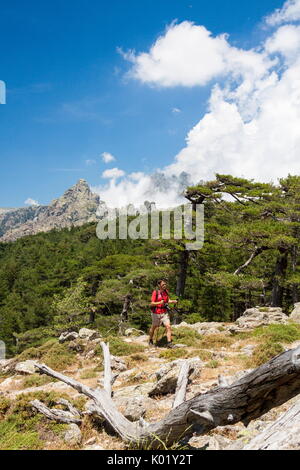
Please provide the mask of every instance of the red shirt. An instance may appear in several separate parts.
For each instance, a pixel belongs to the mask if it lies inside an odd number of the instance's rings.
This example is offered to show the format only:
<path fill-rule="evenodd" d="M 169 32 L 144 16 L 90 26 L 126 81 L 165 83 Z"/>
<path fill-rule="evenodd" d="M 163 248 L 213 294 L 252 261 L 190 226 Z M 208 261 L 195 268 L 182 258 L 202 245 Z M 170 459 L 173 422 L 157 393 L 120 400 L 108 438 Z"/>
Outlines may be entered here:
<path fill-rule="evenodd" d="M 169 302 L 169 296 L 167 291 L 162 291 L 158 290 L 160 291 L 153 291 L 152 295 L 151 302 L 159 302 L 162 300 L 164 300 L 165 304 Z M 156 306 L 156 310 L 155 313 L 158 314 L 162 314 L 167 312 L 167 310 L 163 305 L 161 306 Z"/>

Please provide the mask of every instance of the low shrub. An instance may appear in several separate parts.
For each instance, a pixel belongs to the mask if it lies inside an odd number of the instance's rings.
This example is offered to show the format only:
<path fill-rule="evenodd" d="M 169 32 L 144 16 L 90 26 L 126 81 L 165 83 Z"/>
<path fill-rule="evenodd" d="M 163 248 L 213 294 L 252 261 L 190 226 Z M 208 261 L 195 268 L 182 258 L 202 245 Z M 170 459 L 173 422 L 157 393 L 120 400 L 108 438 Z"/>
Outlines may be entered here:
<path fill-rule="evenodd" d="M 201 338 L 201 342 L 200 340 L 201 347 L 212 349 L 222 347 L 227 347 L 231 346 L 234 342 L 234 339 L 230 337 L 222 335 L 223 334 L 217 335 L 218 334 L 214 335 L 206 335 L 202 337 Z"/>
<path fill-rule="evenodd" d="M 148 357 L 144 354 L 138 353 L 134 354 L 133 353 L 130 357 L 131 360 L 133 361 L 140 362 L 144 362 L 148 361 Z"/>
<path fill-rule="evenodd" d="M 119 356 L 128 356 L 132 354 L 142 352 L 145 350 L 145 346 L 138 344 L 124 342 L 122 339 L 116 336 L 111 336 L 105 339 L 106 342 L 109 343 L 110 352 L 112 355 Z M 102 349 L 100 345 L 97 345 L 95 352 L 98 355 L 102 356 Z"/>
<path fill-rule="evenodd" d="M 22 384 L 23 388 L 37 387 L 40 386 L 44 385 L 51 382 L 56 382 L 56 379 L 50 377 L 45 375 L 32 374 L 32 375 L 25 377 Z"/>
<path fill-rule="evenodd" d="M 212 368 L 214 369 L 216 368 L 220 365 L 218 361 L 216 360 L 212 360 L 206 364 L 207 369 L 208 368 Z"/>
<path fill-rule="evenodd" d="M 261 344 L 257 346 L 253 352 L 253 354 L 249 362 L 251 367 L 258 367 L 263 364 L 267 362 L 271 359 L 279 354 L 280 354 L 285 351 L 283 347 L 280 343 L 276 342 L 268 341 L 266 342 Z"/>
<path fill-rule="evenodd" d="M 45 445 L 44 436 L 50 433 L 55 433 L 59 439 L 62 433 L 68 426 L 52 422 L 33 409 L 30 402 L 35 399 L 42 401 L 45 405 L 51 408 L 54 406 L 58 409 L 57 401 L 63 398 L 67 399 L 78 409 L 83 410 L 86 399 L 82 397 L 74 399 L 63 393 L 45 392 L 36 392 L 18 395 L 13 401 L 6 399 L 0 397 L 0 450 L 34 450 L 43 449 Z"/>
<path fill-rule="evenodd" d="M 57 340 L 51 340 L 43 345 L 37 348 L 30 348 L 23 351 L 18 357 L 18 361 L 25 361 L 29 359 L 35 359 L 44 363 L 51 368 L 59 371 L 63 370 L 76 362 L 76 356 L 75 352 L 69 350 L 66 344 L 59 344 Z"/>
<path fill-rule="evenodd" d="M 181 327 L 179 328 L 174 328 L 173 331 L 173 340 L 175 344 L 177 344 L 181 343 L 191 347 L 197 347 L 202 337 L 198 332 L 193 329 L 186 327 Z"/>
<path fill-rule="evenodd" d="M 271 342 L 291 343 L 295 341 L 300 340 L 300 325 L 296 324 L 272 324 L 267 326 L 258 328 L 254 330 L 253 335 L 255 337 L 262 338 Z"/>
<path fill-rule="evenodd" d="M 181 358 L 188 357 L 188 353 L 189 354 L 185 349 L 181 348 L 179 349 L 169 349 L 162 351 L 159 355 L 160 358 L 166 359 L 172 361 Z"/>
<path fill-rule="evenodd" d="M 202 314 L 196 313 L 191 313 L 183 316 L 183 321 L 189 324 L 194 324 L 198 323 L 205 322 L 205 319 L 200 315 Z"/>
<path fill-rule="evenodd" d="M 84 371 L 80 374 L 80 379 L 89 379 L 96 378 L 98 374 L 97 375 L 97 370 L 96 372 L 94 367 L 93 369 L 88 369 Z"/>
<path fill-rule="evenodd" d="M 203 361 L 208 361 L 212 360 L 214 354 L 209 351 L 204 350 L 200 349 L 195 349 L 197 350 L 194 350 L 189 353 L 189 357 L 191 358 L 199 356 L 199 358 Z"/>

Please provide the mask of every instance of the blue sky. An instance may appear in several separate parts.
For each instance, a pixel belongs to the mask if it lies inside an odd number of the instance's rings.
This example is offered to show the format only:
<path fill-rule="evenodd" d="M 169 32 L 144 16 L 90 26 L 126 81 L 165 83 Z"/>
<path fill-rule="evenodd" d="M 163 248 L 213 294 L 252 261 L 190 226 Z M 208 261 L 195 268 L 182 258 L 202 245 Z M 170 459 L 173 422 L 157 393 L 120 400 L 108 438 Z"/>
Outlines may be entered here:
<path fill-rule="evenodd" d="M 116 49 L 135 50 L 137 54 L 148 50 L 175 19 L 178 24 L 186 20 L 204 26 L 216 36 L 227 32 L 231 46 L 247 50 L 259 44 L 269 34 L 261 24 L 264 17 L 283 5 L 283 1 L 271 0 L 244 2 L 233 0 L 189 1 L 181 0 L 113 0 L 109 2 L 97 0 L 49 1 L 22 0 L 0 1 L 0 26 L 1 50 L 0 79 L 7 83 L 7 105 L 0 105 L 0 146 L 1 164 L 0 207 L 15 207 L 24 205 L 24 201 L 30 197 L 44 204 L 60 194 L 80 178 L 85 178 L 94 187 L 106 182 L 101 176 L 106 169 L 117 167 L 128 173 L 135 172 L 152 173 L 155 169 L 170 165 L 185 144 L 185 137 L 204 114 L 211 91 L 211 83 L 194 87 L 175 86 L 167 87 L 153 86 L 125 75 L 132 66 Z M 107 151 L 116 157 L 114 164 L 105 164 L 99 155 Z"/>

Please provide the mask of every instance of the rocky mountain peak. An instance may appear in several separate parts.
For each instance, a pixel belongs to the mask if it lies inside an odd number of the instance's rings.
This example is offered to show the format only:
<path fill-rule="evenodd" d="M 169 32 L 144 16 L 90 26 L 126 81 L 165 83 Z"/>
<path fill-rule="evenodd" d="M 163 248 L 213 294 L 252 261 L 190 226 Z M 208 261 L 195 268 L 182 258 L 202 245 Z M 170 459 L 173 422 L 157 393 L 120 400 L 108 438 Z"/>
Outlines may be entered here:
<path fill-rule="evenodd" d="M 64 204 L 66 203 L 73 204 L 77 202 L 85 204 L 89 202 L 87 201 L 94 203 L 99 204 L 100 200 L 99 196 L 93 193 L 92 192 L 89 185 L 86 180 L 80 179 L 77 183 L 70 188 L 66 190 L 64 194 L 60 197 L 51 202 L 50 207 L 61 203 Z"/>
<path fill-rule="evenodd" d="M 73 192 L 78 192 L 91 193 L 90 187 L 87 181 L 83 179 L 79 179 L 76 184 L 67 190 L 66 193 Z"/>
<path fill-rule="evenodd" d="M 24 236 L 31 235 L 41 232 L 46 232 L 53 229 L 62 229 L 62 228 L 82 225 L 89 222 L 93 222 L 97 220 L 97 210 L 100 203 L 100 197 L 96 194 L 92 192 L 86 180 L 80 179 L 75 185 L 70 188 L 60 197 L 54 200 L 47 206 L 40 206 L 17 209 L 13 211 L 0 213 L 0 241 L 13 241 Z"/>

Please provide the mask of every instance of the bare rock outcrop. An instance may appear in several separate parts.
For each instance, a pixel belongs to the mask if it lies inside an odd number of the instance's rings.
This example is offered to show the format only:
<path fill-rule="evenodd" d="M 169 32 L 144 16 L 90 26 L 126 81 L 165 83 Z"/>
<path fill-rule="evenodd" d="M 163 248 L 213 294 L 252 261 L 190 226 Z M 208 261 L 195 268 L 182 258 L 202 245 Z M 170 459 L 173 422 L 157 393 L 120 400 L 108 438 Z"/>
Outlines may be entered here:
<path fill-rule="evenodd" d="M 222 333 L 223 334 L 230 334 L 228 330 L 229 328 L 228 324 L 217 322 L 200 322 L 193 324 L 189 324 L 185 322 L 183 322 L 178 325 L 173 327 L 175 328 L 179 328 L 186 327 L 193 329 L 198 333 L 203 336 L 208 335 L 214 335 Z"/>
<path fill-rule="evenodd" d="M 98 331 L 89 329 L 87 328 L 83 328 L 79 330 L 79 338 L 83 339 L 84 340 L 92 341 L 101 337 Z"/>
<path fill-rule="evenodd" d="M 80 429 L 78 425 L 74 423 L 72 423 L 68 425 L 68 428 L 64 435 L 64 441 L 70 445 L 79 445 L 81 442 L 82 438 L 82 434 Z"/>
<path fill-rule="evenodd" d="M 298 323 L 300 324 L 300 303 L 296 303 L 294 306 L 294 309 L 290 316 L 290 318 L 293 322 Z"/>
<path fill-rule="evenodd" d="M 35 367 L 35 361 L 31 360 L 26 360 L 28 361 L 21 362 L 16 364 L 15 369 L 15 371 L 19 374 L 29 375 L 34 373 L 36 372 Z"/>
<path fill-rule="evenodd" d="M 100 197 L 92 192 L 86 180 L 80 179 L 74 186 L 69 189 L 59 198 L 54 200 L 47 206 L 43 206 L 39 205 L 0 212 L 0 241 L 5 242 L 10 242 L 27 235 L 32 235 L 41 232 L 47 232 L 53 229 L 58 229 L 75 226 L 79 226 L 85 223 L 97 221 L 97 210 L 100 204 Z"/>
<path fill-rule="evenodd" d="M 283 313 L 282 308 L 278 307 L 255 307 L 246 310 L 241 317 L 236 320 L 235 324 L 230 327 L 230 330 L 232 333 L 240 331 L 244 331 L 251 330 L 258 327 L 262 326 L 266 326 L 272 324 L 287 324 L 289 319 L 287 315 Z"/>
<path fill-rule="evenodd" d="M 63 343 L 76 340 L 79 336 L 77 332 L 69 332 L 67 331 L 62 333 L 59 338 L 59 343 Z"/>
<path fill-rule="evenodd" d="M 165 395 L 171 393 L 175 393 L 176 388 L 181 365 L 185 360 L 179 359 L 167 364 L 160 369 L 156 373 L 157 383 L 155 383 L 149 393 L 149 397 L 160 395 Z M 193 380 L 200 375 L 203 364 L 200 358 L 195 358 L 188 360 L 190 366 L 189 371 L 189 381 Z"/>

